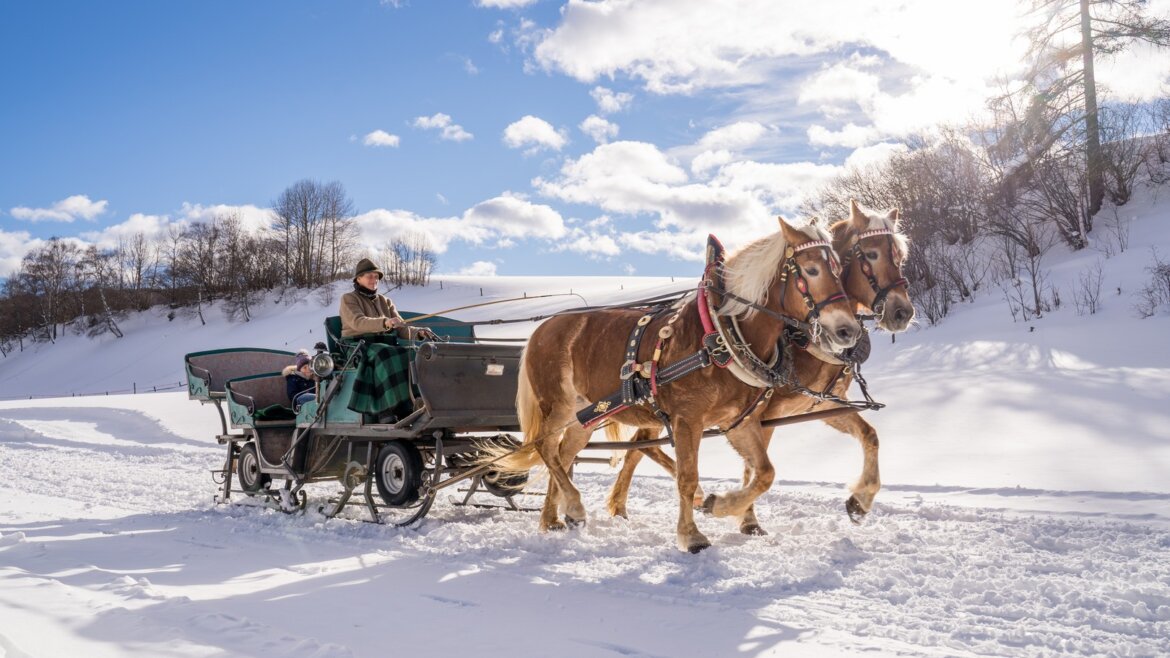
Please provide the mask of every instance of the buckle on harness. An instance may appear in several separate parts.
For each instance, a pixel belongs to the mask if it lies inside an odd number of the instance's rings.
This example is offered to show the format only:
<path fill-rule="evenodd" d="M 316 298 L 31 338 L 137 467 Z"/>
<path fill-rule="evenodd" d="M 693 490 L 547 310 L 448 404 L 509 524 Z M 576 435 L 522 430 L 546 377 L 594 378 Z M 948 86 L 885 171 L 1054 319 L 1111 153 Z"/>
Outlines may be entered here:
<path fill-rule="evenodd" d="M 634 374 L 634 373 L 640 369 L 640 365 L 635 360 L 631 359 L 623 363 L 620 369 L 619 378 L 624 381 L 630 379 Z"/>

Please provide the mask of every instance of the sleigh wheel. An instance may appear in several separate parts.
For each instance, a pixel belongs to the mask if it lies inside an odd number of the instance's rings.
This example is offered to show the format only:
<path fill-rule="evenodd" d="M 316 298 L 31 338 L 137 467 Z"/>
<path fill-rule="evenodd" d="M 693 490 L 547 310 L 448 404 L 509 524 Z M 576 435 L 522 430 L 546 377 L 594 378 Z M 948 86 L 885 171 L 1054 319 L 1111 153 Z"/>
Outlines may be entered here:
<path fill-rule="evenodd" d="M 259 459 L 256 450 L 255 444 L 249 443 L 241 446 L 237 461 L 237 475 L 240 487 L 245 493 L 252 495 L 261 491 L 267 487 L 271 481 L 271 477 L 261 472 Z"/>
<path fill-rule="evenodd" d="M 414 446 L 398 441 L 392 441 L 384 445 L 378 454 L 375 465 L 375 480 L 380 496 L 386 504 L 392 507 L 400 507 L 417 501 L 420 493 L 423 465 L 420 453 Z"/>

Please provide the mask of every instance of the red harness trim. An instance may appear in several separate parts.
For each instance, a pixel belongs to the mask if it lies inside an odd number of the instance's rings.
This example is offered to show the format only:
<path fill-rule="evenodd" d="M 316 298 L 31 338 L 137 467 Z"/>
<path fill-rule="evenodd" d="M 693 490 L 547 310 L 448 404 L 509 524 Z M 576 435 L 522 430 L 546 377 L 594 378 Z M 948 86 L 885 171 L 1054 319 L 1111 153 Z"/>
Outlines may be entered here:
<path fill-rule="evenodd" d="M 714 325 L 708 309 L 707 286 L 707 281 L 705 277 L 698 286 L 697 303 L 702 326 L 705 334 L 717 333 Z"/>

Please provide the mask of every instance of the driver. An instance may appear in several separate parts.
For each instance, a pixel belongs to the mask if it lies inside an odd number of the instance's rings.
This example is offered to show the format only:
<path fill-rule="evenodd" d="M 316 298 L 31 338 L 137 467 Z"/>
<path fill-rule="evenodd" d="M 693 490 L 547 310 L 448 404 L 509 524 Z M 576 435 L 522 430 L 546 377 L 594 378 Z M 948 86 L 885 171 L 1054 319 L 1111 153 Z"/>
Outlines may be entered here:
<path fill-rule="evenodd" d="M 363 258 L 356 265 L 354 277 L 354 290 L 343 295 L 340 301 L 340 314 L 343 338 L 366 334 L 372 334 L 394 331 L 399 338 L 414 340 L 437 340 L 437 335 L 425 328 L 408 326 L 397 311 L 392 301 L 377 291 L 378 285 L 384 274 L 369 258 Z"/>

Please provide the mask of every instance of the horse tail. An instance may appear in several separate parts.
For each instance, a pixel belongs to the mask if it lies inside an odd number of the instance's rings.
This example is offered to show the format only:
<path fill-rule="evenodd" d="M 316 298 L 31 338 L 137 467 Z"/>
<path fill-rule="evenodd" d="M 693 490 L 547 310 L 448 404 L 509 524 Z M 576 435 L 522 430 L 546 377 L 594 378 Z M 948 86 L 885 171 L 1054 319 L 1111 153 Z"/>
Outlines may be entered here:
<path fill-rule="evenodd" d="M 627 440 L 623 433 L 619 424 L 612 422 L 608 422 L 604 427 L 605 433 L 608 440 L 612 442 L 624 441 Z M 618 467 L 625 456 L 626 450 L 614 450 L 611 452 L 610 465 L 613 468 Z"/>
<path fill-rule="evenodd" d="M 544 421 L 539 402 L 529 379 L 527 363 L 529 352 L 526 347 L 522 352 L 519 367 L 516 403 L 517 414 L 524 437 L 523 444 L 518 448 L 496 444 L 480 446 L 483 455 L 475 461 L 480 464 L 491 462 L 491 469 L 503 474 L 524 473 L 541 464 L 542 459 L 537 449 L 537 439 L 543 429 Z"/>

